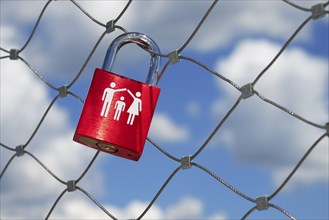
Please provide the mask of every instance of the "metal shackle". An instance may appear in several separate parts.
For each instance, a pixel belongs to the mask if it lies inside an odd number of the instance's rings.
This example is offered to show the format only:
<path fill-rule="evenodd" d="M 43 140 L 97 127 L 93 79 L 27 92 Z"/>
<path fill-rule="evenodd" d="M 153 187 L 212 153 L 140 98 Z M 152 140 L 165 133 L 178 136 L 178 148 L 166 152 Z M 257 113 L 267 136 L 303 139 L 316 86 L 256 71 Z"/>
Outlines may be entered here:
<path fill-rule="evenodd" d="M 116 55 L 120 48 L 126 44 L 131 43 L 135 43 L 147 50 L 160 54 L 160 50 L 156 43 L 152 39 L 146 35 L 141 33 L 135 32 L 130 32 L 122 34 L 115 39 L 113 41 L 110 45 L 107 51 L 102 68 L 102 69 L 110 72 L 112 67 L 115 60 Z M 152 85 L 156 85 L 158 80 L 159 73 L 159 69 L 161 58 L 160 56 L 151 53 L 151 58 L 149 71 L 145 83 Z"/>

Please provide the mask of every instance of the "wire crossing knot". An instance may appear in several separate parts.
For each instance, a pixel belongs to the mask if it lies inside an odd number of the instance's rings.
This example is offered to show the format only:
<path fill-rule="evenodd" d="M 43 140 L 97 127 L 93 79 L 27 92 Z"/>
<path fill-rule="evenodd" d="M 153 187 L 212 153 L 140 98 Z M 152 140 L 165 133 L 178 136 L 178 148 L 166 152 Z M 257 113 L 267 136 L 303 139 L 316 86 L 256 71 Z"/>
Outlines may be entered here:
<path fill-rule="evenodd" d="M 191 156 L 186 156 L 182 158 L 181 159 L 181 168 L 183 169 L 187 169 L 191 168 L 192 164 L 191 166 Z"/>
<path fill-rule="evenodd" d="M 247 84 L 240 88 L 242 89 L 240 90 L 242 95 L 242 98 L 245 99 L 246 99 L 254 95 L 253 88 L 252 84 L 250 83 Z"/>
<path fill-rule="evenodd" d="M 268 196 L 266 195 L 267 196 L 262 196 L 257 198 L 256 200 L 257 210 L 261 211 L 263 210 L 267 210 L 269 208 L 268 201 Z"/>
<path fill-rule="evenodd" d="M 72 181 L 68 181 L 67 184 L 67 188 L 68 192 L 71 192 L 76 190 L 76 181 L 74 180 L 70 180 Z"/>
<path fill-rule="evenodd" d="M 178 55 L 178 50 L 175 50 L 169 53 L 169 62 L 170 64 L 174 64 L 180 61 L 179 54 Z"/>
<path fill-rule="evenodd" d="M 59 89 L 59 96 L 62 98 L 67 96 L 68 94 L 68 87 L 66 84 L 65 86 L 61 86 Z"/>
<path fill-rule="evenodd" d="M 10 60 L 17 60 L 18 58 L 19 50 L 15 49 L 11 49 L 10 52 Z"/>
<path fill-rule="evenodd" d="M 16 156 L 19 157 L 24 155 L 24 145 L 20 145 L 16 147 Z"/>
<path fill-rule="evenodd" d="M 324 17 L 327 12 L 324 9 L 324 4 L 320 3 L 321 4 L 317 4 L 313 6 L 312 6 L 311 10 L 312 14 L 312 18 L 315 20 L 319 18 Z"/>
<path fill-rule="evenodd" d="M 107 22 L 106 27 L 106 33 L 108 34 L 114 31 L 115 29 L 115 21 L 113 20 L 109 20 L 111 21 Z"/>

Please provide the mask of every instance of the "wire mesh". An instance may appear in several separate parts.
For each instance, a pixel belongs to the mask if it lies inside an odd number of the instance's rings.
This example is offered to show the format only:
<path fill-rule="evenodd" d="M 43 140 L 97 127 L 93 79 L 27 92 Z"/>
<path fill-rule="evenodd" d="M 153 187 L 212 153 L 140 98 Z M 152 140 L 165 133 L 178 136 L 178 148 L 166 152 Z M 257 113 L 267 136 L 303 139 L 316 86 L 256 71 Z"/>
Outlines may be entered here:
<path fill-rule="evenodd" d="M 165 194 L 164 190 L 171 181 L 175 178 L 176 174 L 192 167 L 196 167 L 210 176 L 234 193 L 243 199 L 250 202 L 253 206 L 240 218 L 245 219 L 256 210 L 260 211 L 270 209 L 274 209 L 282 213 L 289 219 L 295 219 L 297 218 L 285 209 L 271 202 L 277 196 L 290 180 L 312 152 L 322 140 L 328 137 L 329 133 L 329 124 L 325 122 L 319 124 L 310 120 L 267 98 L 255 89 L 256 86 L 289 45 L 306 25 L 313 20 L 321 18 L 329 14 L 327 7 L 329 2 L 317 4 L 310 8 L 306 8 L 287 0 L 283 0 L 283 3 L 287 3 L 298 10 L 305 12 L 306 18 L 286 42 L 281 49 L 265 68 L 261 71 L 253 81 L 240 87 L 237 83 L 212 69 L 206 65 L 194 58 L 183 55 L 181 55 L 191 42 L 215 7 L 219 7 L 219 1 L 213 1 L 206 12 L 189 37 L 180 48 L 167 54 L 158 54 L 167 60 L 161 72 L 158 82 L 160 82 L 161 78 L 167 71 L 168 66 L 184 60 L 195 64 L 227 83 L 240 93 L 240 95 L 230 109 L 218 123 L 200 147 L 191 155 L 178 158 L 166 151 L 164 147 L 160 145 L 150 137 L 147 138 L 148 142 L 154 146 L 160 152 L 171 160 L 177 163 L 176 167 L 167 178 L 144 210 L 139 216 L 133 216 L 137 219 L 142 219 L 156 201 L 161 194 Z M 309 125 L 323 130 L 323 134 L 310 146 L 309 150 L 305 153 L 286 178 L 272 194 L 255 198 L 248 196 L 236 188 L 206 167 L 194 161 L 200 154 L 207 147 L 209 143 L 227 121 L 243 100 L 255 95 L 270 106 L 272 106 Z M 1 170 L 0 179 L 5 179 L 9 166 L 15 166 L 14 160 L 18 160 L 22 157 L 29 157 L 55 180 L 66 188 L 59 193 L 53 204 L 47 212 L 45 219 L 51 218 L 53 212 L 58 204 L 68 192 L 79 191 L 86 196 L 107 215 L 110 219 L 116 219 L 118 218 L 114 215 L 86 190 L 79 186 L 80 181 L 83 180 L 99 156 L 100 151 L 97 151 L 83 171 L 78 177 L 67 180 L 57 176 L 55 172 L 48 168 L 47 161 L 42 161 L 38 158 L 37 153 L 32 153 L 29 149 L 31 142 L 41 129 L 44 121 L 47 117 L 49 112 L 53 107 L 55 103 L 63 98 L 72 97 L 84 104 L 84 98 L 76 94 L 72 88 L 80 79 L 98 47 L 107 35 L 111 35 L 117 29 L 126 32 L 129 30 L 119 25 L 120 19 L 129 13 L 129 8 L 134 7 L 131 0 L 127 2 L 125 6 L 118 16 L 106 23 L 99 21 L 76 1 L 71 0 L 72 5 L 82 13 L 96 25 L 104 28 L 104 31 L 93 46 L 89 54 L 72 81 L 58 87 L 50 82 L 28 62 L 28 58 L 23 58 L 20 54 L 24 51 L 29 50 L 29 44 L 38 34 L 38 29 L 43 18 L 46 15 L 50 5 L 56 5 L 56 1 L 49 0 L 44 5 L 26 42 L 20 49 L 0 48 L 4 55 L 1 60 L 8 59 L 13 60 L 12 65 L 21 62 L 29 68 L 50 90 L 54 91 L 56 95 L 54 97 L 26 142 L 17 146 L 12 146 L 8 145 L 1 140 L 0 144 L 3 149 L 13 153 Z M 2 75 L 11 73 L 1 72 Z"/>

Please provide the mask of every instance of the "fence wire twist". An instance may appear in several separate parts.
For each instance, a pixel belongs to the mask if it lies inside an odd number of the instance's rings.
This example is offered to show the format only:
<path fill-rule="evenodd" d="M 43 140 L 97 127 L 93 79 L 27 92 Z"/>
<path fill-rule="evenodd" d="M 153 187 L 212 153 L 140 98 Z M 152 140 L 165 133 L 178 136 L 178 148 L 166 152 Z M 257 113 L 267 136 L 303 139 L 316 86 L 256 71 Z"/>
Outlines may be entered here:
<path fill-rule="evenodd" d="M 156 54 L 168 59 L 160 73 L 159 81 L 169 65 L 175 64 L 181 60 L 187 60 L 203 68 L 209 72 L 232 86 L 242 94 L 239 97 L 224 117 L 220 120 L 215 128 L 204 142 L 194 154 L 178 158 L 165 151 L 162 147 L 149 137 L 147 139 L 153 146 L 170 159 L 178 163 L 176 168 L 170 175 L 145 209 L 136 219 L 142 219 L 158 198 L 169 183 L 179 171 L 194 167 L 198 168 L 208 174 L 231 191 L 249 202 L 253 203 L 253 207 L 245 213 L 242 219 L 246 219 L 250 214 L 256 210 L 262 211 L 271 208 L 275 209 L 281 212 L 290 219 L 297 219 L 286 210 L 270 202 L 286 185 L 319 142 L 329 135 L 329 123 L 323 124 L 317 124 L 303 117 L 283 106 L 265 97 L 254 88 L 259 81 L 282 54 L 289 45 L 302 29 L 313 19 L 318 19 L 329 14 L 327 8 L 329 1 L 315 5 L 310 8 L 306 8 L 287 0 L 282 1 L 297 9 L 310 14 L 295 31 L 282 47 L 281 49 L 265 68 L 261 71 L 253 81 L 240 87 L 236 83 L 210 68 L 204 64 L 193 58 L 181 55 L 181 54 L 191 41 L 218 2 L 214 1 L 184 44 L 178 49 L 166 54 Z M 254 95 L 258 96 L 263 101 L 312 126 L 323 129 L 323 134 L 312 145 L 299 161 L 291 172 L 276 190 L 271 195 L 261 196 L 253 198 L 241 192 L 207 168 L 193 161 L 204 149 L 241 102 L 241 101 Z M 66 85 L 56 87 L 49 82 L 26 60 L 20 54 L 22 51 L 27 49 L 30 42 L 34 36 L 40 22 L 48 7 L 54 1 L 48 0 L 42 9 L 27 41 L 20 49 L 10 49 L 0 48 L 0 49 L 8 55 L 0 57 L 0 59 L 20 60 L 39 78 L 50 88 L 58 92 L 51 102 L 34 130 L 26 143 L 15 147 L 9 146 L 2 142 L 0 142 L 1 147 L 14 153 L 8 161 L 0 173 L 0 179 L 2 179 L 13 160 L 19 157 L 28 155 L 32 158 L 55 179 L 60 183 L 67 187 L 58 197 L 53 204 L 45 218 L 48 219 L 58 203 L 66 193 L 78 190 L 84 194 L 102 210 L 107 215 L 112 219 L 118 219 L 89 193 L 78 185 L 98 157 L 100 151 L 97 151 L 83 172 L 77 179 L 66 181 L 61 179 L 33 154 L 26 150 L 42 124 L 48 113 L 58 99 L 71 96 L 84 103 L 84 99 L 71 91 L 69 90 L 79 79 L 97 48 L 106 35 L 111 33 L 117 29 L 127 32 L 126 28 L 116 25 L 120 19 L 131 5 L 132 0 L 129 0 L 126 5 L 117 18 L 111 20 L 105 24 L 97 20 L 75 1 L 70 0 L 78 9 L 96 24 L 105 28 L 104 32 L 100 36 L 90 53 L 73 80 Z"/>

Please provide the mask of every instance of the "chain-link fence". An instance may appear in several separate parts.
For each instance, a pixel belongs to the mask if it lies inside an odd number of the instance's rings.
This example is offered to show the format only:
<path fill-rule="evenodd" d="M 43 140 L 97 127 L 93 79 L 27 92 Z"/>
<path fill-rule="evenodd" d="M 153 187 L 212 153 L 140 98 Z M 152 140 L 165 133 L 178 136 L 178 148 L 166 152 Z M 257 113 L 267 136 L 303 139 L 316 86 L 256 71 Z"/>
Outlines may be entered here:
<path fill-rule="evenodd" d="M 254 211 L 275 210 L 282 213 L 292 220 L 297 218 L 290 211 L 272 201 L 286 186 L 319 143 L 328 137 L 329 131 L 329 124 L 325 121 L 317 123 L 264 96 L 256 88 L 259 82 L 268 72 L 271 67 L 281 56 L 302 30 L 313 20 L 326 19 L 329 12 L 327 8 L 329 2 L 319 3 L 307 8 L 296 2 L 285 0 L 281 4 L 286 4 L 304 13 L 305 19 L 289 38 L 278 52 L 263 70 L 259 73 L 255 79 L 244 85 L 240 85 L 228 77 L 212 69 L 208 65 L 204 64 L 196 58 L 185 56 L 184 52 L 204 24 L 215 7 L 220 7 L 220 1 L 204 2 L 210 6 L 185 42 L 177 49 L 169 53 L 159 55 L 166 61 L 161 71 L 159 81 L 167 74 L 169 68 L 175 68 L 175 64 L 184 60 L 200 67 L 226 83 L 241 94 L 234 103 L 218 122 L 213 130 L 209 129 L 207 137 L 195 152 L 186 156 L 177 157 L 168 152 L 165 147 L 160 145 L 152 136 L 148 137 L 147 141 L 164 156 L 175 162 L 176 166 L 143 210 L 136 216 L 130 217 L 142 220 L 161 195 L 166 196 L 164 191 L 170 182 L 174 180 L 177 174 L 193 167 L 198 169 L 210 176 L 237 195 L 250 203 L 250 207 L 241 218 L 246 220 Z M 230 126 L 228 120 L 242 102 L 251 97 L 256 97 L 260 100 L 298 120 L 324 132 L 311 145 L 275 191 L 267 195 L 255 197 L 249 196 L 240 189 L 235 187 L 201 163 L 195 162 L 201 153 L 208 147 L 210 142 L 219 132 L 224 125 Z M 48 173 L 58 186 L 64 185 L 65 189 L 57 194 L 52 205 L 46 212 L 44 219 L 51 219 L 54 211 L 61 200 L 70 192 L 77 191 L 85 195 L 105 213 L 110 219 L 117 219 L 110 208 L 104 206 L 87 190 L 80 186 L 80 182 L 84 179 L 100 156 L 100 151 L 96 152 L 80 173 L 75 179 L 76 173 L 69 179 L 61 178 L 51 167 L 48 161 L 39 158 L 38 153 L 30 150 L 33 140 L 40 132 L 44 135 L 54 135 L 42 126 L 53 106 L 64 99 L 77 100 L 84 104 L 84 98 L 77 94 L 74 89 L 74 85 L 78 83 L 86 72 L 86 68 L 94 56 L 100 45 L 108 35 L 114 34 L 116 29 L 127 33 L 129 28 L 119 25 L 122 17 L 129 15 L 129 9 L 135 5 L 130 1 L 126 2 L 120 13 L 106 23 L 99 21 L 94 14 L 88 12 L 89 8 L 85 8 L 77 1 L 68 1 L 72 5 L 71 9 L 83 14 L 87 19 L 104 30 L 92 48 L 73 79 L 69 82 L 58 86 L 47 80 L 43 73 L 38 71 L 30 62 L 28 57 L 21 54 L 29 49 L 30 45 L 34 38 L 38 38 L 38 31 L 51 6 L 56 7 L 59 1 L 50 1 L 45 3 L 33 27 L 25 27 L 32 31 L 22 48 L 4 48 L 1 44 L 1 60 L 11 60 L 11 65 L 23 64 L 42 81 L 47 89 L 51 90 L 51 94 L 55 94 L 49 105 L 41 116 L 39 121 L 25 142 L 14 146 L 7 144 L 1 136 L 1 151 L 6 153 L 5 164 L 1 169 L 0 179 L 3 183 L 11 167 L 15 168 L 15 161 L 28 157 L 33 164 L 38 166 Z M 1 76 L 12 74 L 2 69 Z M 24 181 L 18 175 L 16 181 Z M 24 130 L 26 125 L 22 124 L 20 129 Z M 11 200 L 11 198 L 1 198 L 1 200 Z M 8 85 L 14 89 L 17 85 Z M 49 145 L 53 143 L 43 143 L 44 146 Z M 8 129 L 2 125 L 1 130 Z M 151 4 L 162 4 L 156 1 Z M 238 0 L 231 4 L 239 4 Z M 162 90 L 170 89 L 162 86 Z M 39 169 L 35 172 L 44 172 Z M 24 201 L 29 198 L 20 198 Z M 32 210 L 38 212 L 45 212 L 38 210 Z M 1 105 L 6 105 L 2 100 Z M 9 157 L 8 151 L 12 153 Z M 24 9 L 22 13 L 27 13 Z M 2 31 L 7 31 L 2 27 Z M 80 40 L 84 40 L 82 35 Z M 253 129 L 251 124 L 249 129 Z M 57 163 L 61 163 L 60 158 Z M 11 183 L 15 188 L 15 183 Z M 117 166 L 116 170 L 121 169 Z M 66 47 L 61 49 L 65 51 Z M 43 128 L 47 130 L 42 132 Z"/>

